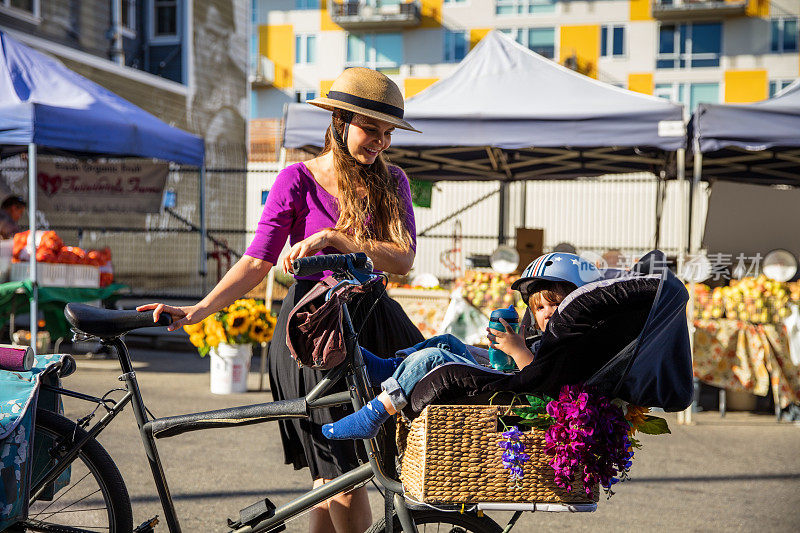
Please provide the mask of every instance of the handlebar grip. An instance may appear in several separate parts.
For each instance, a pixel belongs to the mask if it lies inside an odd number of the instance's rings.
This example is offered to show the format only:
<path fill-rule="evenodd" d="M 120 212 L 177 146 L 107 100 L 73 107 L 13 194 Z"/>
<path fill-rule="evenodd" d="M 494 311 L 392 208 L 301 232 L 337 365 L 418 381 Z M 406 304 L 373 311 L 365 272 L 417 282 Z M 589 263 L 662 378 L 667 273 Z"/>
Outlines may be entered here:
<path fill-rule="evenodd" d="M 365 269 L 370 261 L 366 254 L 359 252 L 360 253 L 322 255 L 300 258 L 292 261 L 292 268 L 296 276 L 307 276 L 328 270 L 343 271 L 348 270 L 348 260 L 351 262 L 354 268 Z"/>

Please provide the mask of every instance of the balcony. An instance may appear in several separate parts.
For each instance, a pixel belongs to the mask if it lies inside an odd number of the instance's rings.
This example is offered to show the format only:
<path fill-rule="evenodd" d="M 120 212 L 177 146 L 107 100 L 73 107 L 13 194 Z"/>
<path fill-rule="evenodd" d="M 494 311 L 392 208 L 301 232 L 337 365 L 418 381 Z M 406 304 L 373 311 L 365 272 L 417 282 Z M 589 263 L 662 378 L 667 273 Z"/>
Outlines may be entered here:
<path fill-rule="evenodd" d="M 394 29 L 418 26 L 421 22 L 421 9 L 419 0 L 404 1 L 392 0 L 370 0 L 366 1 L 328 0 L 328 8 L 332 21 L 347 30 L 375 29 Z"/>
<path fill-rule="evenodd" d="M 652 7 L 652 17 L 659 20 L 690 20 L 696 18 L 718 18 L 742 16 L 746 14 L 748 2 L 752 0 L 653 0 Z"/>
<path fill-rule="evenodd" d="M 251 58 L 249 74 L 249 81 L 252 87 L 269 87 L 275 82 L 275 66 L 272 60 L 262 55 L 258 55 Z"/>

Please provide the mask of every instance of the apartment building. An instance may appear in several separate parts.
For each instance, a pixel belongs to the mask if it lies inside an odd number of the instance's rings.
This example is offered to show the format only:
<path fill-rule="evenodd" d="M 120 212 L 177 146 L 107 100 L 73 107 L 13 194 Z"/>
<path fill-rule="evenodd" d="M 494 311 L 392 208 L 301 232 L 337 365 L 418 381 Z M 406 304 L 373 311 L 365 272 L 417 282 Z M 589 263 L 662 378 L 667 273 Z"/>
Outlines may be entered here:
<path fill-rule="evenodd" d="M 251 118 L 281 117 L 284 103 L 305 100 L 326 92 L 337 75 L 348 66 L 366 66 L 379 69 L 395 80 L 409 98 L 454 71 L 458 62 L 492 29 L 503 31 L 535 52 L 603 82 L 685 103 L 690 110 L 700 102 L 746 103 L 768 98 L 800 75 L 800 57 L 798 53 L 800 5 L 799 0 L 363 0 L 359 1 L 319 0 L 253 0 L 253 20 L 251 38 Z"/>

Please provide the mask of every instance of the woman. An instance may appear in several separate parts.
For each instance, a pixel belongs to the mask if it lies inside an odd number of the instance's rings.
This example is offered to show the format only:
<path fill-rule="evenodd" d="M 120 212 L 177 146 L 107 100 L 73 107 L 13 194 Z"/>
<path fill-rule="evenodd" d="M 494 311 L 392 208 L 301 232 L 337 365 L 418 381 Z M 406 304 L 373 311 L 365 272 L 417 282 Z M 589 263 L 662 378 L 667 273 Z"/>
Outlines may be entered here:
<path fill-rule="evenodd" d="M 282 261 L 283 271 L 290 271 L 293 258 L 330 253 L 366 252 L 377 270 L 406 275 L 415 260 L 416 233 L 408 181 L 401 169 L 387 166 L 382 152 L 389 147 L 394 128 L 417 131 L 403 120 L 403 99 L 399 88 L 384 74 L 365 68 L 350 68 L 336 79 L 328 95 L 308 102 L 333 112 L 322 153 L 314 159 L 287 167 L 278 176 L 268 196 L 254 239 L 244 255 L 200 303 L 182 308 L 150 303 L 137 309 L 152 310 L 156 321 L 161 312 L 168 312 L 175 320 L 170 329 L 197 323 L 236 300 L 260 282 L 276 262 L 288 236 L 292 248 Z M 313 410 L 311 420 L 279 421 L 286 463 L 298 469 L 309 466 L 315 487 L 358 465 L 355 446 L 352 441 L 330 441 L 322 435 L 321 426 L 339 419 L 351 410 L 347 407 Z M 297 367 L 286 346 L 285 333 L 289 310 L 321 279 L 322 274 L 297 279 L 282 304 L 270 350 L 270 381 L 274 400 L 295 398 L 306 395 L 326 372 Z M 378 288 L 374 294 L 366 294 L 364 305 L 352 304 L 354 325 L 364 324 L 358 342 L 372 352 L 386 357 L 423 339 L 397 303 L 383 293 L 365 322 L 366 312 L 383 288 Z M 313 508 L 309 526 L 313 533 L 366 531 L 372 520 L 365 486 Z"/>

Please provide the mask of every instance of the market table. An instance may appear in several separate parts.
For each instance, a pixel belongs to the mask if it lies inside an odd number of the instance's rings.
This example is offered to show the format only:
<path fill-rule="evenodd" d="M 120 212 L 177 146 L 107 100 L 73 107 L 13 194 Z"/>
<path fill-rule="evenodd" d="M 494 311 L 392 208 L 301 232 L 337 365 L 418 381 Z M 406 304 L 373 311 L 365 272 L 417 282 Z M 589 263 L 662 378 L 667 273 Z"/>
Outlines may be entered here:
<path fill-rule="evenodd" d="M 119 283 L 99 288 L 61 287 L 42 286 L 38 287 L 38 296 L 39 310 L 44 314 L 45 322 L 45 328 L 53 339 L 70 337 L 70 329 L 63 313 L 65 305 L 70 302 L 84 302 L 108 299 L 128 286 Z M 33 293 L 33 288 L 30 280 L 0 283 L 0 327 L 5 326 L 12 314 L 25 314 L 30 312 L 29 303 Z"/>
<path fill-rule="evenodd" d="M 693 359 L 694 375 L 701 381 L 724 389 L 747 392 L 761 396 L 767 396 L 771 385 L 776 404 L 782 409 L 793 403 L 800 403 L 800 367 L 794 364 L 790 355 L 789 338 L 784 325 L 758 324 L 731 319 L 699 319 L 694 321 L 694 338 Z"/>

